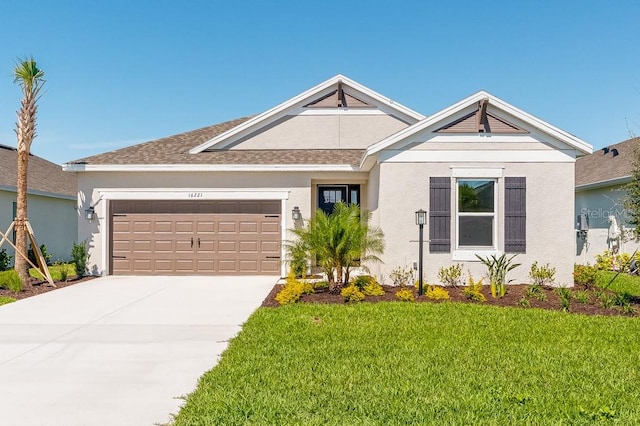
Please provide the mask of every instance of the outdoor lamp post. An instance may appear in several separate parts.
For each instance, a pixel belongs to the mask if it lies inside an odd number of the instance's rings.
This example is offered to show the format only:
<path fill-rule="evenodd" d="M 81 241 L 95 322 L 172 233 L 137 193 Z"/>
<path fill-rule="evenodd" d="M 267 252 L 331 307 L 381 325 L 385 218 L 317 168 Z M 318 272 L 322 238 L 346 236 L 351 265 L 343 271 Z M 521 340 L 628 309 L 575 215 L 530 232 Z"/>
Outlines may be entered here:
<path fill-rule="evenodd" d="M 419 268 L 418 272 L 419 276 L 419 282 L 418 293 L 420 296 L 423 295 L 423 229 L 426 222 L 426 218 L 427 212 L 421 209 L 415 212 L 416 223 L 419 227 L 419 258 L 418 262 Z"/>

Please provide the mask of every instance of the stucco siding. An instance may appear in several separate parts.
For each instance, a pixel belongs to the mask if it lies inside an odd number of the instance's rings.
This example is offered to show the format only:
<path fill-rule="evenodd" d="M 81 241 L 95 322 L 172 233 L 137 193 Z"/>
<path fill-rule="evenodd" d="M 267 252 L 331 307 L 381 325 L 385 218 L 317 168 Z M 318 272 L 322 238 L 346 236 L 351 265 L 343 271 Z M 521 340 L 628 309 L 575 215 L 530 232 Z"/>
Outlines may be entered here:
<path fill-rule="evenodd" d="M 527 282 L 529 268 L 534 261 L 544 264 L 549 263 L 557 269 L 556 276 L 558 284 L 571 286 L 574 255 L 573 216 L 573 164 L 517 163 L 483 164 L 474 165 L 480 168 L 503 167 L 503 178 L 498 178 L 497 239 L 498 250 L 504 250 L 504 176 L 527 176 L 527 253 L 518 255 L 516 259 L 522 266 L 512 271 L 509 277 L 516 282 Z M 429 211 L 429 177 L 434 176 L 452 176 L 451 164 L 441 163 L 389 163 L 380 164 L 380 185 L 378 215 L 386 234 L 387 249 L 384 258 L 385 263 L 378 272 L 387 278 L 393 267 L 406 266 L 418 261 L 418 227 L 415 223 L 415 211 L 421 208 Z M 452 257 L 456 242 L 455 225 L 455 197 L 452 193 L 452 229 L 451 233 L 452 253 L 430 254 L 426 242 L 424 260 L 425 279 L 429 282 L 437 282 L 438 268 L 454 264 Z M 470 270 L 476 279 L 486 274 L 486 268 L 478 261 L 462 261 L 465 271 Z M 428 240 L 428 227 L 425 225 L 425 240 Z M 475 164 L 464 164 L 465 168 Z"/>
<path fill-rule="evenodd" d="M 72 247 L 78 236 L 76 202 L 72 200 L 35 195 L 28 195 L 28 216 L 38 244 L 45 244 L 52 257 L 52 261 L 61 260 L 69 260 Z M 15 193 L 0 190 L 0 226 L 4 233 L 13 220 L 13 209 L 12 204 L 16 199 Z M 6 242 L 2 247 L 7 249 L 8 253 L 14 256 L 14 251 Z"/>
<path fill-rule="evenodd" d="M 252 190 L 250 198 L 259 200 L 261 191 L 283 190 L 287 193 L 282 213 L 285 230 L 294 226 L 291 216 L 292 209 L 298 205 L 305 220 L 311 217 L 317 205 L 311 189 L 319 182 L 359 183 L 363 185 L 362 192 L 366 194 L 367 173 L 339 173 L 267 172 L 246 173 L 236 172 L 168 173 L 82 173 L 79 178 L 79 208 L 81 212 L 91 204 L 98 214 L 98 218 L 90 222 L 81 217 L 77 221 L 79 240 L 87 239 L 91 256 L 89 268 L 94 275 L 106 274 L 108 270 L 108 248 L 107 244 L 109 237 L 107 199 L 101 197 L 105 189 L 114 190 L 122 189 L 128 191 L 132 188 L 140 190 L 132 192 L 131 197 L 142 196 L 158 199 L 162 199 L 168 196 L 189 199 L 189 193 L 200 190 L 231 189 L 226 194 L 242 198 L 243 191 Z M 225 195 L 217 195 L 204 192 L 202 200 L 210 196 L 225 197 Z M 285 239 L 291 238 L 290 233 L 285 233 Z"/>
<path fill-rule="evenodd" d="M 575 195 L 575 217 L 581 214 L 586 214 L 589 221 L 589 228 L 586 241 L 581 238 L 576 234 L 576 263 L 594 263 L 596 255 L 611 247 L 609 239 L 609 216 L 615 216 L 618 224 L 624 226 L 628 229 L 633 228 L 628 222 L 629 218 L 625 209 L 623 200 L 626 195 L 623 185 L 614 185 L 588 190 L 577 191 Z M 620 252 L 632 252 L 640 246 L 635 240 L 622 241 L 619 248 Z"/>
<path fill-rule="evenodd" d="M 310 115 L 288 116 L 282 119 L 275 124 L 248 136 L 235 143 L 230 149 L 241 149 L 245 150 L 258 149 L 363 149 L 408 126 L 405 122 L 388 115 L 379 114 L 369 115 L 345 115 L 334 114 L 330 115 Z"/>

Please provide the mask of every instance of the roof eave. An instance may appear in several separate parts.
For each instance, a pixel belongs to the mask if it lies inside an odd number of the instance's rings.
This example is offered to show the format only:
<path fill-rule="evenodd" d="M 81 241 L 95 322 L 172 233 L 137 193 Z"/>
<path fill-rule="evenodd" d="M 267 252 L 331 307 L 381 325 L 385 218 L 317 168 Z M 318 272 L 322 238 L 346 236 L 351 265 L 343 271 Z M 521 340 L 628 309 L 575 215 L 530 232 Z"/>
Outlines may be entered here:
<path fill-rule="evenodd" d="M 576 185 L 575 191 L 582 191 L 586 190 L 602 188 L 602 187 L 618 185 L 625 184 L 632 180 L 632 176 L 628 175 L 630 176 L 625 176 L 617 178 L 604 180 L 580 185 Z"/>
<path fill-rule="evenodd" d="M 222 164 L 218 165 L 206 164 L 136 164 L 126 165 L 104 164 L 97 165 L 87 164 L 64 164 L 62 170 L 70 172 L 231 172 L 235 171 L 248 172 L 285 172 L 308 171 L 339 172 L 360 172 L 360 168 L 354 165 L 346 164 L 237 164 Z"/>

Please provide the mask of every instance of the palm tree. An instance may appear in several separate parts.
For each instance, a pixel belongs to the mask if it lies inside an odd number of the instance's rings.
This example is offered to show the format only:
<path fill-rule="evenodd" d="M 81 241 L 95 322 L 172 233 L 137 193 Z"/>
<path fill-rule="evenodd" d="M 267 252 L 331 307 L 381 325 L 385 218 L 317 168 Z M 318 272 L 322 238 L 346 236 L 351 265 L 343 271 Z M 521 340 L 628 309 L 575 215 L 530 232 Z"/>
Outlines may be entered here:
<path fill-rule="evenodd" d="M 357 205 L 347 205 L 343 203 L 337 203 L 329 216 L 319 208 L 306 227 L 298 228 L 291 230 L 299 239 L 290 246 L 290 251 L 297 250 L 306 250 L 311 259 L 315 260 L 327 276 L 330 292 L 337 292 L 343 284 L 349 281 L 351 268 L 358 265 L 366 269 L 366 263 L 381 260 L 376 256 L 384 251 L 384 234 L 380 229 L 369 225 L 370 213 L 362 213 Z"/>
<path fill-rule="evenodd" d="M 27 251 L 27 236 L 25 220 L 27 219 L 27 192 L 28 184 L 27 180 L 28 162 L 31 145 L 36 135 L 36 125 L 37 103 L 42 88 L 45 82 L 43 71 L 37 67 L 35 59 L 32 57 L 18 61 L 14 68 L 14 83 L 19 83 L 23 96 L 20 109 L 17 113 L 17 121 L 16 125 L 18 161 L 17 168 L 17 193 L 16 230 L 16 245 L 17 251 L 26 255 Z M 28 271 L 26 259 L 16 254 L 15 259 L 15 268 L 23 284 L 28 281 Z"/>

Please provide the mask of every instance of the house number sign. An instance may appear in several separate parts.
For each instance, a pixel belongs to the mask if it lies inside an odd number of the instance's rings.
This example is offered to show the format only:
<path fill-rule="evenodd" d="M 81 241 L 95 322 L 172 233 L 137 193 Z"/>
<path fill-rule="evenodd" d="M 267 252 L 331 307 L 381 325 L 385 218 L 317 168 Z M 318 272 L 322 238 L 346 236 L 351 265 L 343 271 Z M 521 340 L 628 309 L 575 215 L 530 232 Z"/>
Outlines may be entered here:
<path fill-rule="evenodd" d="M 189 192 L 188 194 L 188 198 L 201 198 L 203 197 L 203 193 L 201 192 Z"/>

